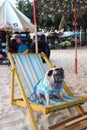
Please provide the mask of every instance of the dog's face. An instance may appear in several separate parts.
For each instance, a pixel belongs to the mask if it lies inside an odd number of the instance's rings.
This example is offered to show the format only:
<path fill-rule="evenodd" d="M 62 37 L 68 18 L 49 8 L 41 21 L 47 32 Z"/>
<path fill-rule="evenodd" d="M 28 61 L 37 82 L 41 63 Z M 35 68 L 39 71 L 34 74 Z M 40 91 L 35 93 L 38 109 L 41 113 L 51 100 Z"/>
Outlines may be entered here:
<path fill-rule="evenodd" d="M 55 86 L 62 83 L 64 79 L 64 70 L 61 68 L 53 68 L 47 71 L 49 72 L 46 73 L 46 77 L 51 84 Z"/>

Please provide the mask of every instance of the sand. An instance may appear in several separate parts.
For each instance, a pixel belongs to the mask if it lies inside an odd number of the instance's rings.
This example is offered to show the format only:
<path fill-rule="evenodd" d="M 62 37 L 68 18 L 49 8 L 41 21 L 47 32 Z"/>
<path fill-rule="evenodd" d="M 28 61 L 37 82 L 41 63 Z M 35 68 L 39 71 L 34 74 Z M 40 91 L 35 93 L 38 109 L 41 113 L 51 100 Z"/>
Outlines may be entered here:
<path fill-rule="evenodd" d="M 11 66 L 4 65 L 0 65 L 0 130 L 33 130 L 30 122 L 29 122 L 27 114 L 26 109 L 13 105 L 10 104 L 10 98 L 11 80 Z M 54 65 L 58 66 L 63 68 L 65 72 L 65 79 L 66 83 L 75 95 L 87 95 L 87 46 L 83 47 L 79 47 L 78 50 L 78 72 L 79 73 L 75 74 L 74 69 L 75 52 L 74 48 L 72 49 L 56 50 L 52 50 L 51 53 L 50 59 Z M 40 113 L 34 113 L 38 124 L 39 130 L 47 130 L 48 126 L 56 123 L 71 117 L 78 114 L 74 108 L 72 109 L 72 113 L 71 115 L 67 109 L 50 113 L 51 114 L 43 115 Z M 87 104 L 86 102 L 83 106 L 84 110 L 87 111 Z M 16 88 L 16 95 L 14 96 L 19 96 L 20 94 L 18 90 Z"/>

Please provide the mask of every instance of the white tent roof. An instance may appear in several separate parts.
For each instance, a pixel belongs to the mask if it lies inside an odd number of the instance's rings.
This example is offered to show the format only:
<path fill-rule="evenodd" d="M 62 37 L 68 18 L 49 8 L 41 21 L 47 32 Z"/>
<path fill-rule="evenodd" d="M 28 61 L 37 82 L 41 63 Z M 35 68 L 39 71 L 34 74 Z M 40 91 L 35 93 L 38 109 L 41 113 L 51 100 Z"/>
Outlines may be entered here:
<path fill-rule="evenodd" d="M 31 22 L 29 18 L 27 17 L 21 12 L 12 4 L 7 0 L 3 0 L 0 4 L 0 28 L 3 29 L 12 28 L 14 30 L 15 29 L 16 30 L 20 30 L 21 31 L 26 30 L 32 32 L 34 31 L 34 26 Z"/>

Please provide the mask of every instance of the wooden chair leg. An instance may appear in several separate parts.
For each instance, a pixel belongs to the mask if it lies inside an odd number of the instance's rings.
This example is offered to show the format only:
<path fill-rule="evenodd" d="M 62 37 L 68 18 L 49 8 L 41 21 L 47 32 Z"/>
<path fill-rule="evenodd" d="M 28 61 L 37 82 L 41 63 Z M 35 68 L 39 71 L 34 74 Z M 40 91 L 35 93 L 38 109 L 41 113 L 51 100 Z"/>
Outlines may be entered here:
<path fill-rule="evenodd" d="M 28 113 L 29 117 L 28 115 L 30 122 L 31 120 L 32 125 L 34 130 L 39 130 L 36 122 L 35 119 L 33 112 L 30 106 L 28 105 L 27 109 Z"/>
<path fill-rule="evenodd" d="M 77 110 L 79 114 L 83 114 L 84 112 L 83 108 L 79 105 L 80 106 L 75 106 L 75 107 Z"/>

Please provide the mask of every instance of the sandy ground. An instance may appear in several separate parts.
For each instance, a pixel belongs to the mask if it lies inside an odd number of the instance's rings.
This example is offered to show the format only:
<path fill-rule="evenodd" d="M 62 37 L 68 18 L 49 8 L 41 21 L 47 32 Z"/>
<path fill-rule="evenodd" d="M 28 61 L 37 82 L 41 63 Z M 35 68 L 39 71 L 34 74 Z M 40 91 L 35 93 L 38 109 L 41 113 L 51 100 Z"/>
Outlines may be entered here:
<path fill-rule="evenodd" d="M 74 49 L 56 50 L 52 50 L 51 53 L 50 59 L 54 65 L 58 66 L 63 68 L 65 72 L 65 80 L 67 84 L 75 95 L 87 95 L 87 45 L 86 47 L 78 48 L 78 74 L 75 74 L 74 69 L 75 54 L 75 50 Z M 6 65 L 0 65 L 0 130 L 33 130 L 31 125 L 28 119 L 27 113 L 25 109 L 23 108 L 18 107 L 10 104 L 10 100 L 11 76 L 11 67 L 9 67 Z M 53 112 L 49 114 L 45 115 L 43 115 L 39 113 L 37 115 L 35 112 L 35 116 L 38 124 L 39 130 L 47 130 L 47 128 L 48 126 L 56 123 L 71 117 L 72 116 L 77 115 L 77 113 L 73 107 L 72 112 L 73 110 L 73 114 L 70 114 L 67 109 L 56 112 Z M 86 102 L 83 106 L 85 111 L 87 111 L 87 104 Z M 15 91 L 17 92 L 16 94 L 18 97 L 19 93 L 19 92 Z"/>

